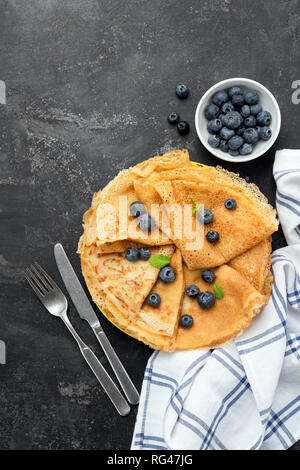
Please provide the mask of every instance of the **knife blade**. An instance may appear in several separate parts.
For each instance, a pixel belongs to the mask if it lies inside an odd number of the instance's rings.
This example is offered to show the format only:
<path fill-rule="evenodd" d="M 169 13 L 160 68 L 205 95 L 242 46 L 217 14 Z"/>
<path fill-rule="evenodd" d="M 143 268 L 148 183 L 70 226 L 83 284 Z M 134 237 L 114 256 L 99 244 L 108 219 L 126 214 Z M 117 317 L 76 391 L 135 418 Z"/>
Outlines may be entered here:
<path fill-rule="evenodd" d="M 62 245 L 59 243 L 54 246 L 54 252 L 56 263 L 66 288 L 81 319 L 86 320 L 92 329 L 106 356 L 122 388 L 128 400 L 132 404 L 138 404 L 139 400 L 139 394 L 107 337 L 101 325 L 99 320 L 90 303 Z"/>

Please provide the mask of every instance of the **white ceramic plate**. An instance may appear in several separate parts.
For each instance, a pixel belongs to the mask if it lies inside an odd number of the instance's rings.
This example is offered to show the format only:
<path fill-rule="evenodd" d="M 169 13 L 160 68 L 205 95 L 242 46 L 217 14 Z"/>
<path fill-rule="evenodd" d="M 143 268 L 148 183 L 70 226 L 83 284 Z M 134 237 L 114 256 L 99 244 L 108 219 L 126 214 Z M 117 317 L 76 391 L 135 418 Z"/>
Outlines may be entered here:
<path fill-rule="evenodd" d="M 199 138 L 208 151 L 218 158 L 226 161 L 235 162 L 245 162 L 256 159 L 268 151 L 275 142 L 280 131 L 281 125 L 281 116 L 280 109 L 276 100 L 272 93 L 268 89 L 258 82 L 244 78 L 233 78 L 219 82 L 208 90 L 201 99 L 197 107 L 195 117 L 195 125 Z M 228 153 L 222 152 L 219 148 L 215 149 L 208 144 L 208 139 L 210 135 L 207 129 L 207 124 L 208 122 L 204 114 L 204 111 L 207 105 L 212 102 L 212 96 L 218 91 L 230 88 L 233 86 L 239 86 L 245 91 L 254 91 L 260 96 L 260 104 L 262 105 L 263 109 L 270 112 L 273 118 L 271 126 L 272 136 L 270 140 L 265 142 L 261 141 L 255 144 L 253 152 L 249 155 L 243 156 L 240 155 L 236 157 L 232 156 Z"/>

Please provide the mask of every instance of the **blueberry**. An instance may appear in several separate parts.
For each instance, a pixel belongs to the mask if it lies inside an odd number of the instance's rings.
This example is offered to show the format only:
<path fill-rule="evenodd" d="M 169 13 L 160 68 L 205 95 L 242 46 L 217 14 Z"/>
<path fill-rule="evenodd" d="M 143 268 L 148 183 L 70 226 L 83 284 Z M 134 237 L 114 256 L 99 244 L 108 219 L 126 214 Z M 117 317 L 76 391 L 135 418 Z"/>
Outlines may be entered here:
<path fill-rule="evenodd" d="M 189 94 L 189 89 L 187 85 L 182 83 L 181 83 L 177 85 L 176 90 L 176 95 L 181 99 L 187 98 L 187 97 Z"/>
<path fill-rule="evenodd" d="M 158 307 L 159 306 L 161 302 L 161 298 L 159 294 L 155 293 L 151 293 L 147 298 L 147 302 L 150 306 L 154 307 Z"/>
<path fill-rule="evenodd" d="M 251 115 L 245 119 L 244 122 L 245 126 L 249 128 L 254 128 L 256 125 L 257 124 L 255 116 Z"/>
<path fill-rule="evenodd" d="M 226 91 L 224 90 L 225 91 L 220 91 L 214 94 L 212 101 L 215 105 L 220 107 L 221 106 L 228 101 L 228 95 Z"/>
<path fill-rule="evenodd" d="M 219 235 L 217 231 L 211 230 L 213 231 L 209 231 L 206 236 L 208 242 L 212 243 L 216 243 L 219 239 Z"/>
<path fill-rule="evenodd" d="M 146 214 L 147 211 L 146 208 L 143 203 L 139 201 L 136 201 L 132 203 L 129 208 L 131 216 L 136 217 L 138 217 L 144 214 Z"/>
<path fill-rule="evenodd" d="M 221 114 L 220 113 L 219 118 L 221 121 L 224 126 L 224 120 L 225 114 Z"/>
<path fill-rule="evenodd" d="M 230 129 L 226 128 L 228 127 L 223 127 L 220 132 L 220 135 L 223 139 L 228 140 L 235 135 L 235 134 L 234 130 Z"/>
<path fill-rule="evenodd" d="M 192 327 L 194 321 L 192 316 L 188 315 L 184 315 L 180 317 L 180 319 L 179 323 L 182 328 L 188 328 Z"/>
<path fill-rule="evenodd" d="M 242 117 L 247 118 L 249 115 L 250 117 L 251 112 L 250 111 L 250 107 L 248 105 L 244 105 L 244 107 L 243 105 L 240 112 L 242 116 Z"/>
<path fill-rule="evenodd" d="M 208 139 L 208 143 L 214 148 L 218 148 L 220 144 L 220 136 L 216 135 L 211 135 Z"/>
<path fill-rule="evenodd" d="M 189 297 L 194 298 L 198 296 L 200 292 L 200 290 L 198 286 L 194 285 L 190 285 L 187 289 L 186 292 Z"/>
<path fill-rule="evenodd" d="M 258 133 L 259 136 L 261 128 L 260 126 L 256 126 L 256 129 Z"/>
<path fill-rule="evenodd" d="M 262 126 L 262 127 L 266 126 L 270 126 L 272 122 L 272 115 L 267 111 L 261 111 L 257 116 L 257 121 L 258 125 Z"/>
<path fill-rule="evenodd" d="M 178 124 L 180 118 L 178 113 L 176 112 L 170 112 L 168 115 L 168 122 L 173 125 Z"/>
<path fill-rule="evenodd" d="M 257 105 L 252 105 L 250 108 L 251 114 L 255 116 L 262 111 L 262 106 L 259 104 L 255 104 Z"/>
<path fill-rule="evenodd" d="M 251 154 L 253 150 L 253 145 L 248 143 L 244 143 L 244 144 L 239 150 L 240 155 L 244 155 L 243 156 Z"/>
<path fill-rule="evenodd" d="M 170 266 L 166 266 L 160 270 L 159 277 L 163 283 L 171 283 L 175 280 L 176 276 L 176 274 L 174 270 Z"/>
<path fill-rule="evenodd" d="M 137 248 L 135 247 L 129 247 L 125 252 L 125 256 L 128 261 L 134 261 L 138 260 L 139 254 L 139 252 Z"/>
<path fill-rule="evenodd" d="M 223 126 L 223 125 L 222 121 L 218 118 L 213 120 L 212 120 L 207 124 L 207 128 L 210 133 L 216 133 L 220 131 Z"/>
<path fill-rule="evenodd" d="M 226 200 L 224 204 L 226 209 L 229 210 L 235 210 L 237 206 L 237 203 L 235 199 L 233 198 L 230 198 L 226 199 Z"/>
<path fill-rule="evenodd" d="M 268 127 L 261 127 L 259 135 L 261 140 L 265 141 L 269 140 L 272 136 L 272 132 L 270 128 Z"/>
<path fill-rule="evenodd" d="M 229 149 L 229 154 L 232 156 L 239 156 L 239 152 L 240 151 L 236 150 Z"/>
<path fill-rule="evenodd" d="M 198 295 L 197 300 L 200 307 L 207 309 L 212 307 L 215 303 L 215 297 L 213 293 L 208 291 L 207 292 L 203 292 Z"/>
<path fill-rule="evenodd" d="M 234 111 L 234 107 L 232 103 L 230 102 L 226 102 L 228 103 L 223 104 L 222 108 L 221 108 L 223 113 L 226 114 L 232 111 Z"/>
<path fill-rule="evenodd" d="M 240 136 L 234 136 L 228 141 L 229 149 L 233 150 L 237 150 L 238 149 L 243 145 L 244 141 L 244 139 Z"/>
<path fill-rule="evenodd" d="M 204 225 L 207 225 L 212 223 L 214 218 L 213 214 L 210 210 L 206 209 L 205 209 L 198 212 L 197 217 L 199 222 Z"/>
<path fill-rule="evenodd" d="M 226 153 L 227 153 L 229 149 L 228 144 L 228 142 L 224 140 L 221 140 L 219 148 L 220 148 L 220 150 Z"/>
<path fill-rule="evenodd" d="M 179 134 L 184 135 L 188 134 L 190 129 L 190 128 L 189 124 L 185 121 L 182 121 L 177 124 L 177 129 L 179 133 Z"/>
<path fill-rule="evenodd" d="M 232 98 L 232 103 L 235 108 L 241 108 L 244 104 L 245 101 L 244 96 L 243 94 L 234 94 Z"/>
<path fill-rule="evenodd" d="M 242 95 L 243 93 L 242 89 L 241 88 L 237 86 L 235 86 L 231 87 L 228 91 L 228 94 L 231 99 L 234 95 Z"/>
<path fill-rule="evenodd" d="M 241 126 L 236 130 L 236 134 L 242 137 L 243 137 L 243 134 L 246 129 L 246 128 L 245 126 Z"/>
<path fill-rule="evenodd" d="M 259 136 L 256 128 L 248 128 L 244 131 L 243 136 L 243 137 L 246 143 L 253 144 L 254 144 L 259 140 Z"/>
<path fill-rule="evenodd" d="M 152 217 L 148 214 L 143 214 L 139 217 L 139 221 L 138 224 L 141 230 L 145 232 L 147 232 L 156 227 L 156 225 Z"/>
<path fill-rule="evenodd" d="M 205 109 L 204 113 L 207 120 L 209 120 L 209 121 L 218 117 L 220 112 L 219 107 L 214 104 L 209 104 Z"/>
<path fill-rule="evenodd" d="M 139 258 L 145 261 L 149 259 L 151 255 L 150 249 L 149 248 L 145 248 L 143 247 L 139 249 Z"/>
<path fill-rule="evenodd" d="M 208 283 L 213 283 L 216 277 L 214 272 L 210 270 L 204 270 L 201 275 L 203 280 Z"/>
<path fill-rule="evenodd" d="M 223 122 L 226 127 L 230 129 L 237 129 L 242 124 L 243 120 L 242 116 L 238 112 L 234 111 L 231 112 L 224 115 Z"/>
<path fill-rule="evenodd" d="M 245 94 L 245 100 L 248 105 L 254 105 L 258 104 L 259 100 L 259 97 L 257 93 L 253 92 L 250 91 Z"/>

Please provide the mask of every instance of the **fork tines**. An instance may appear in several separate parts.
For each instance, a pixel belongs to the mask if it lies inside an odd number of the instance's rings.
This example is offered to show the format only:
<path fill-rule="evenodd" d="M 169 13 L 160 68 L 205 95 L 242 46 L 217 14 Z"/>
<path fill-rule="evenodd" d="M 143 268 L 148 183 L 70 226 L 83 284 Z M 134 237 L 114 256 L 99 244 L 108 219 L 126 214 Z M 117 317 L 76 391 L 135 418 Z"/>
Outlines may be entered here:
<path fill-rule="evenodd" d="M 35 292 L 39 297 L 43 297 L 49 293 L 49 292 L 53 291 L 59 288 L 54 281 L 39 264 L 35 261 L 35 266 L 31 264 L 30 268 L 26 268 L 24 274 L 27 280 Z"/>

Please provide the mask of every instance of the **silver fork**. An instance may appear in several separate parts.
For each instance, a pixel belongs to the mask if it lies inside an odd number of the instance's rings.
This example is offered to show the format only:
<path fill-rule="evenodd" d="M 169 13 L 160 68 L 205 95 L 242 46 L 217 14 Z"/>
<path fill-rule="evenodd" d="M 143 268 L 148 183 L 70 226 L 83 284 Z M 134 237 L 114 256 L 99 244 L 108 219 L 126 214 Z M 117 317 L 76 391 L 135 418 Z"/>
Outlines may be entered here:
<path fill-rule="evenodd" d="M 130 407 L 121 393 L 91 349 L 84 343 L 75 330 L 70 321 L 67 315 L 68 303 L 66 297 L 54 281 L 38 263 L 35 263 L 35 266 L 31 264 L 30 269 L 26 268 L 25 276 L 30 285 L 49 313 L 57 317 L 61 318 L 64 323 L 76 341 L 84 358 L 114 405 L 120 415 L 125 416 L 130 412 Z"/>

